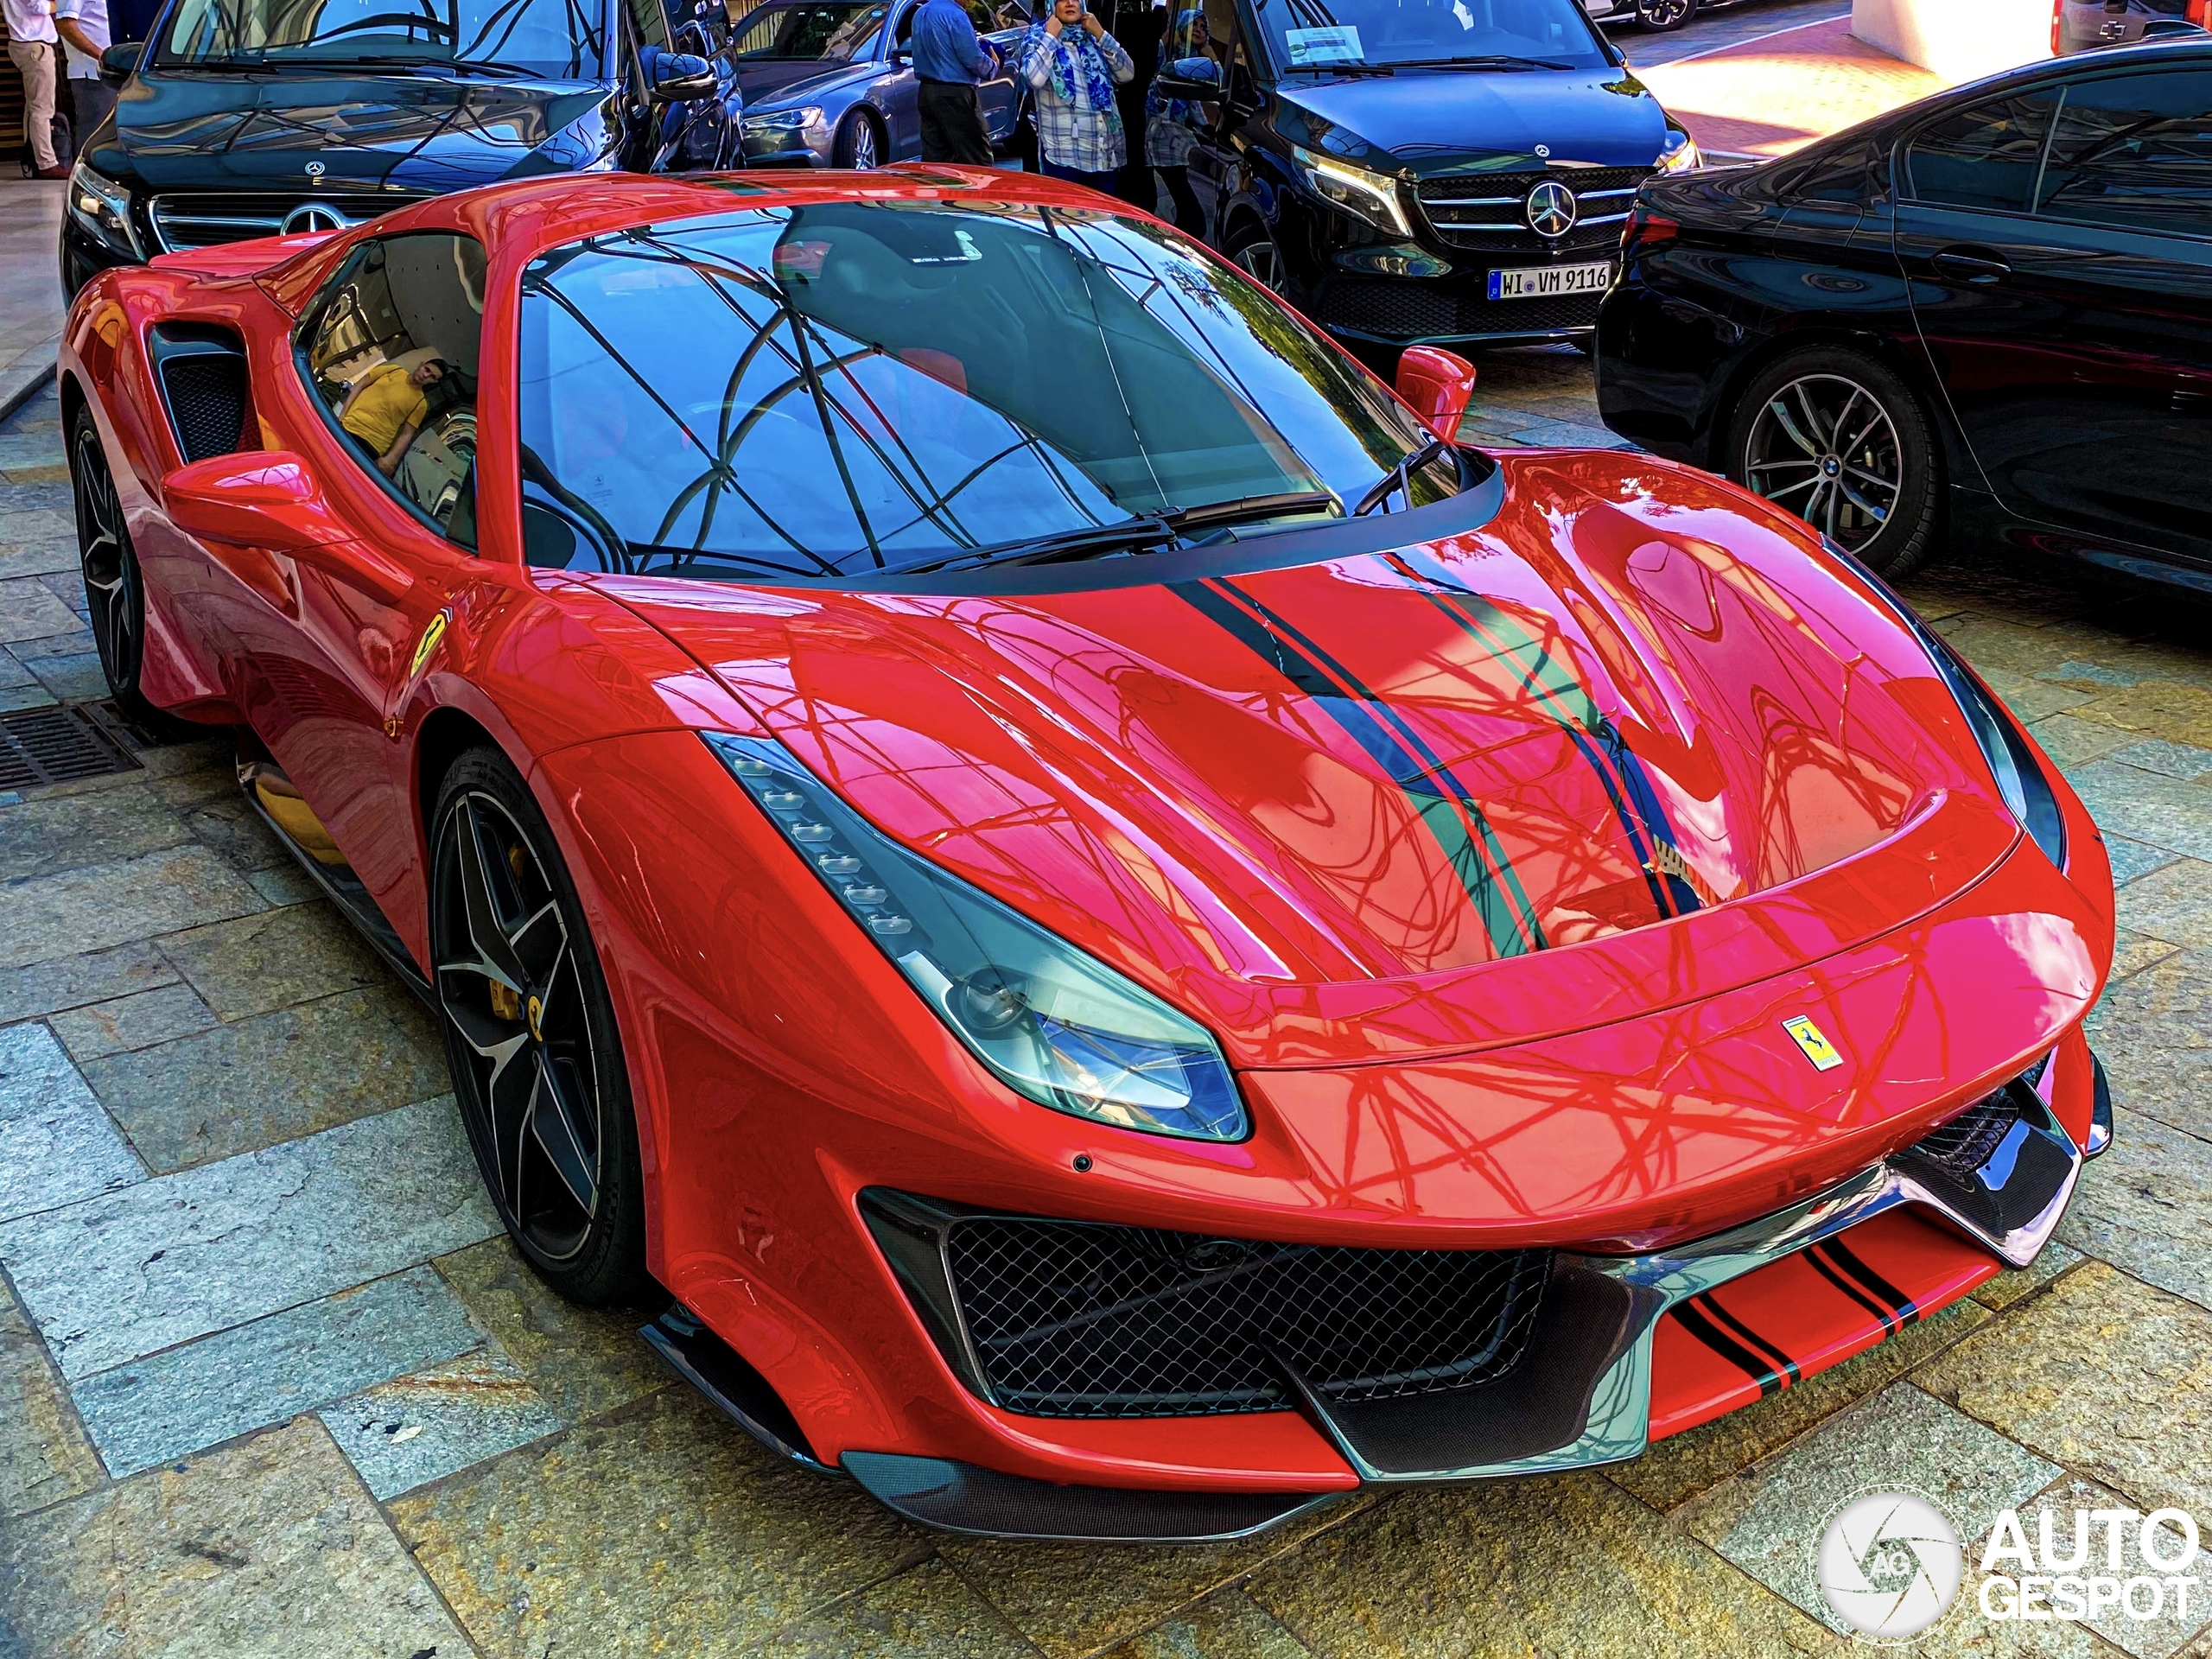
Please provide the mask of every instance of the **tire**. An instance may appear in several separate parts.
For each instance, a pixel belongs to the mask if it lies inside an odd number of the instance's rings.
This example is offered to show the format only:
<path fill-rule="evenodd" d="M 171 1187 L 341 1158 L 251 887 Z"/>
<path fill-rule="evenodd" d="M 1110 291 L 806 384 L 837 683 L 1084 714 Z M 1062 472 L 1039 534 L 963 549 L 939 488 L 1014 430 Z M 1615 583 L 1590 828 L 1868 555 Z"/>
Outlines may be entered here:
<path fill-rule="evenodd" d="M 836 168 L 855 170 L 871 170 L 884 164 L 883 135 L 874 117 L 864 111 L 854 111 L 841 124 L 833 143 L 832 158 Z"/>
<path fill-rule="evenodd" d="M 1279 251 L 1267 228 L 1247 219 L 1232 232 L 1224 251 L 1226 258 L 1257 283 L 1279 295 L 1284 292 L 1284 271 Z"/>
<path fill-rule="evenodd" d="M 1900 378 L 1876 359 L 1848 348 L 1815 346 L 1789 353 L 1764 370 L 1747 388 L 1729 425 L 1724 468 L 1728 478 L 1809 522 L 1886 580 L 1898 580 L 1923 565 L 1936 549 L 1942 497 L 1942 461 L 1937 435 L 1921 402 Z"/>
<path fill-rule="evenodd" d="M 1656 32 L 1668 32 L 1682 28 L 1694 18 L 1698 7 L 1698 0 L 1637 0 L 1636 15 L 1638 23 L 1646 29 Z"/>
<path fill-rule="evenodd" d="M 644 1189 L 628 1075 L 610 999 L 579 900 L 550 829 L 524 780 L 499 750 L 481 747 L 464 753 L 445 774 L 434 814 L 429 926 L 434 983 L 456 1099 L 485 1182 L 508 1233 L 536 1272 L 565 1299 L 589 1305 L 631 1305 L 653 1298 L 645 1265 Z"/>
<path fill-rule="evenodd" d="M 89 407 L 78 410 L 71 427 L 69 454 L 82 575 L 96 647 L 113 701 L 126 717 L 158 731 L 177 724 L 147 701 L 140 689 L 146 634 L 143 581 L 96 423 Z"/>

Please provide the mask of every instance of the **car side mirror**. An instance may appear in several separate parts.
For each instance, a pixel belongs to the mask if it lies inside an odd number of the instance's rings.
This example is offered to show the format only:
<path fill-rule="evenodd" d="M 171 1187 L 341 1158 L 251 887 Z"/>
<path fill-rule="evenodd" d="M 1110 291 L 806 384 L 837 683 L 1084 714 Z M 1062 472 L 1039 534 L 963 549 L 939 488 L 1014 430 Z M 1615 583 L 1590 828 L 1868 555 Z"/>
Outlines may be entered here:
<path fill-rule="evenodd" d="M 1447 441 L 1456 440 L 1459 423 L 1470 403 L 1478 378 L 1474 365 L 1455 353 L 1433 347 L 1414 346 L 1402 352 L 1395 373 L 1395 388 L 1401 397 L 1415 410 L 1431 428 Z"/>
<path fill-rule="evenodd" d="M 99 79 L 112 86 L 122 86 L 135 72 L 147 45 L 139 41 L 125 41 L 110 46 L 101 53 L 99 61 Z"/>
<path fill-rule="evenodd" d="M 654 59 L 650 92 L 654 101 L 661 103 L 685 102 L 715 97 L 719 90 L 719 79 L 711 61 L 696 54 L 664 53 Z"/>
<path fill-rule="evenodd" d="M 2141 40 L 2145 42 L 2164 39 L 2196 39 L 2204 37 L 2208 33 L 2207 29 L 2196 23 L 2177 18 L 2154 18 L 2145 22 Z"/>
<path fill-rule="evenodd" d="M 359 587 L 386 602 L 397 601 L 414 585 L 404 566 L 359 540 L 330 507 L 302 457 L 287 451 L 227 454 L 187 464 L 167 475 L 162 486 L 163 512 L 178 529 L 202 542 L 253 547 L 297 557 Z"/>
<path fill-rule="evenodd" d="M 1166 99 L 1188 102 L 1211 102 L 1219 100 L 1223 93 L 1217 80 L 1203 79 L 1173 72 L 1163 72 L 1155 75 L 1153 84 Z"/>

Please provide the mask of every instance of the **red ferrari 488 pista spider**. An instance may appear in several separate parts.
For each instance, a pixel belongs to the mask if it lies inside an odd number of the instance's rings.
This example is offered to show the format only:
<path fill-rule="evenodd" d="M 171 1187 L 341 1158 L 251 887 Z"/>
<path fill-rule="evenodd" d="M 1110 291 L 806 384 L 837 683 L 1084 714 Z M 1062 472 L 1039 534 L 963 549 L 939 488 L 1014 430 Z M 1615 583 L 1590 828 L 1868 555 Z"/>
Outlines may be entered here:
<path fill-rule="evenodd" d="M 863 175 L 538 180 L 434 200 L 333 235 L 201 249 L 94 279 L 71 312 L 60 380 L 97 639 L 119 698 L 238 732 L 246 794 L 443 1021 L 460 1110 L 506 1226 L 538 1273 L 584 1301 L 674 1297 L 646 1337 L 762 1440 L 930 1524 L 997 1535 L 1171 1540 L 1241 1535 L 1363 1484 L 1512 1474 L 1616 1461 L 1869 1347 L 2043 1248 L 2111 1116 L 2081 1024 L 2110 966 L 2113 893 L 2098 831 L 2018 724 L 1891 593 L 1796 520 L 1707 475 L 1630 453 L 1480 453 L 1451 440 L 1472 374 L 1444 353 L 1409 353 L 1397 397 L 1262 289 L 1167 227 L 1075 188 L 1001 173 L 893 168 Z"/>

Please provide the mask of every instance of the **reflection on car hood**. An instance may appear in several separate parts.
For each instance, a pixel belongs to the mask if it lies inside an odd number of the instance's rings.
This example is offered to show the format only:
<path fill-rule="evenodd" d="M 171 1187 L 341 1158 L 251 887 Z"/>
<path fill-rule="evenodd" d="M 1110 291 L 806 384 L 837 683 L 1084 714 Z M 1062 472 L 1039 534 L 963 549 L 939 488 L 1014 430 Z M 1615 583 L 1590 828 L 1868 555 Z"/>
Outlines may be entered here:
<path fill-rule="evenodd" d="M 779 60 L 740 67 L 736 79 L 748 109 L 789 106 L 840 92 L 855 92 L 885 71 L 885 66 L 871 62 L 826 65 L 816 60 Z"/>
<path fill-rule="evenodd" d="M 1508 505 L 1481 531 L 1399 550 L 1190 582 L 979 597 L 755 590 L 632 578 L 607 584 L 719 675 L 776 735 L 881 828 L 1202 1015 L 1246 1065 L 1414 1055 L 1521 1039 L 1642 1013 L 1658 982 L 1685 1001 L 1785 970 L 1920 916 L 1984 874 L 2018 839 L 1924 652 L 1895 619 L 1774 518 L 1757 523 L 1724 487 L 1643 457 L 1507 457 Z"/>
<path fill-rule="evenodd" d="M 113 146 L 121 155 L 95 156 L 94 166 L 118 175 L 133 172 L 151 189 L 303 188 L 308 159 L 321 164 L 321 185 L 332 190 L 382 188 L 428 194 L 466 188 L 523 172 L 572 169 L 590 162 L 612 124 L 601 116 L 609 92 L 594 83 L 457 79 L 432 76 L 188 73 L 156 75 L 132 83 L 117 105 Z"/>
<path fill-rule="evenodd" d="M 1461 168 L 1542 168 L 1535 146 L 1546 146 L 1551 163 L 1576 162 L 1605 166 L 1651 166 L 1661 151 L 1666 127 L 1658 101 L 1624 69 L 1605 68 L 1583 71 L 1485 72 L 1405 70 L 1391 76 L 1365 76 L 1310 85 L 1290 79 L 1279 87 L 1278 128 L 1290 142 L 1385 171 L 1408 165 L 1423 175 Z"/>

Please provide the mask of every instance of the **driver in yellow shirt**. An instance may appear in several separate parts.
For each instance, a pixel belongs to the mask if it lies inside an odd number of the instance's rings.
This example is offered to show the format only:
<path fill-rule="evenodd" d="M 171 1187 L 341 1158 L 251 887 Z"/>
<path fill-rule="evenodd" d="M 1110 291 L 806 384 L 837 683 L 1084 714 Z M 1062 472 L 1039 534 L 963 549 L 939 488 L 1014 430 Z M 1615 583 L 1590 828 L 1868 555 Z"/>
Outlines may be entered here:
<path fill-rule="evenodd" d="M 378 470 L 388 478 L 394 476 L 428 412 L 426 389 L 439 383 L 446 371 L 443 360 L 433 356 L 409 369 L 390 362 L 372 369 L 352 387 L 338 415 L 340 426 L 364 443 L 375 456 Z"/>

